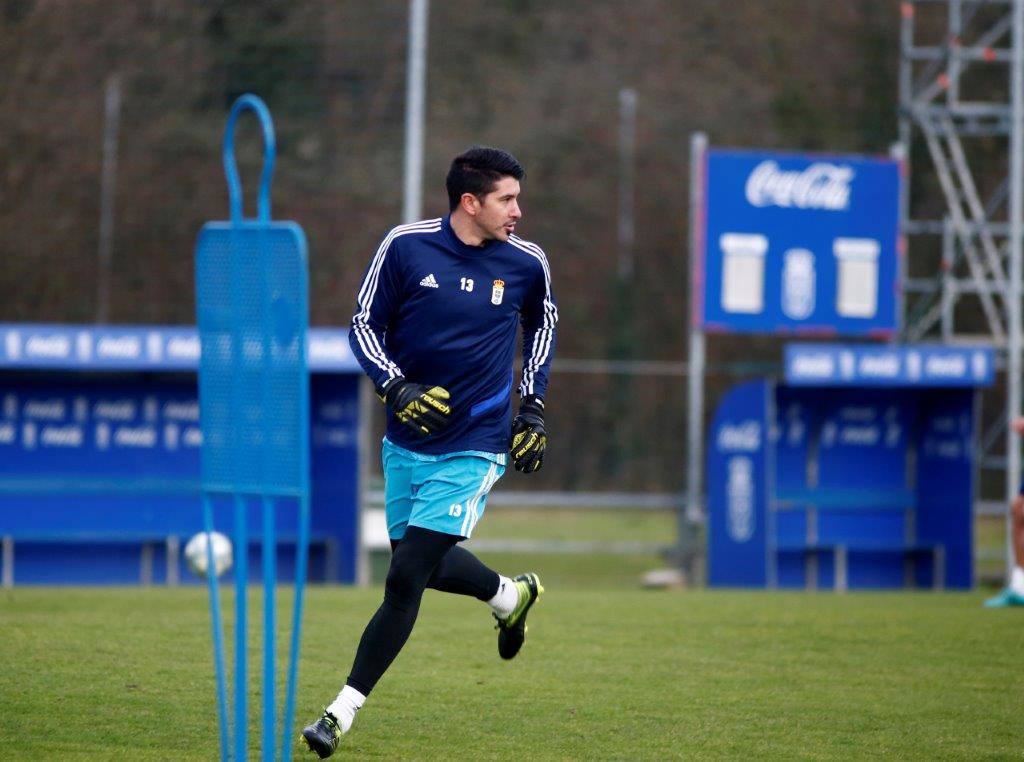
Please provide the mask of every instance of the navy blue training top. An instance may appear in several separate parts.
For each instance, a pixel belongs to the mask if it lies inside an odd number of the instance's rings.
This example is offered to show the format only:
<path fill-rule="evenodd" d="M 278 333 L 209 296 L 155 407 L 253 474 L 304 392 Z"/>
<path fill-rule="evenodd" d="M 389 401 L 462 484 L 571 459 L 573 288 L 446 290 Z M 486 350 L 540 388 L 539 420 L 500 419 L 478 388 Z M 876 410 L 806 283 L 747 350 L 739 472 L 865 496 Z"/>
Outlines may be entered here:
<path fill-rule="evenodd" d="M 512 235 L 508 241 L 491 240 L 480 246 L 469 246 L 457 238 L 447 217 L 398 226 L 386 235 L 367 269 L 359 293 L 348 339 L 357 359 L 378 388 L 399 375 L 412 382 L 442 386 L 451 393 L 452 421 L 441 433 L 423 438 L 388 414 L 387 439 L 416 453 L 437 454 L 470 450 L 507 453 L 510 438 L 513 365 L 517 324 L 523 322 L 523 369 L 518 394 L 544 396 L 554 347 L 557 310 L 551 291 L 550 274 L 545 254 L 538 246 Z"/>

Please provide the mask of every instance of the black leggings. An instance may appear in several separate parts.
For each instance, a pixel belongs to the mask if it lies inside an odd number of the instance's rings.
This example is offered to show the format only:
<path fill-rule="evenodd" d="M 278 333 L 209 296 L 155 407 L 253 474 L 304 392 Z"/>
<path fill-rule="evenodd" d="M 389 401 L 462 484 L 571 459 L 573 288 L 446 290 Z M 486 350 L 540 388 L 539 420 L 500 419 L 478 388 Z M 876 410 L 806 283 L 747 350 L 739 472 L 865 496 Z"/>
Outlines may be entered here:
<path fill-rule="evenodd" d="M 384 600 L 364 630 L 347 683 L 364 695 L 368 695 L 405 644 L 414 626 L 424 590 L 428 587 L 446 592 L 473 596 L 486 602 L 496 594 L 499 582 L 498 574 L 483 565 L 472 553 L 456 545 L 463 538 L 417 527 L 409 526 L 402 540 L 392 542 L 393 552 L 385 587 Z"/>
<path fill-rule="evenodd" d="M 455 545 L 450 548 L 435 568 L 426 586 L 439 591 L 474 597 L 485 602 L 494 597 L 498 590 L 499 582 L 499 575 L 481 562 L 475 555 L 459 545 Z M 392 541 L 392 552 L 396 546 L 401 541 Z"/>

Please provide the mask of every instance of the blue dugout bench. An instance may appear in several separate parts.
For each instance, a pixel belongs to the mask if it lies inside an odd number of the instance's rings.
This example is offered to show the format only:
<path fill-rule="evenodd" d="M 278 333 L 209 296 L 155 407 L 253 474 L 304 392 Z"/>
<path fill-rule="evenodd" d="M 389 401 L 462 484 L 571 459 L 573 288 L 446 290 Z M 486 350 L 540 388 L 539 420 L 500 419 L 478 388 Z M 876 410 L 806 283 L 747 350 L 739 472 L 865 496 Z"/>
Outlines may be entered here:
<path fill-rule="evenodd" d="M 803 560 L 805 585 L 814 588 L 820 583 L 841 591 L 849 588 L 850 555 L 860 558 L 875 555 L 885 561 L 887 556 L 903 560 L 904 586 L 916 586 L 921 561 L 931 565 L 927 575 L 933 588 L 942 589 L 945 585 L 945 545 L 939 542 L 922 542 L 914 539 L 916 495 L 911 490 L 814 490 L 779 490 L 773 502 L 777 513 L 776 526 L 781 527 L 795 519 L 795 531 L 778 531 L 774 550 L 783 562 L 786 556 L 795 556 Z M 821 524 L 838 526 L 843 521 L 848 525 L 840 537 L 837 531 L 826 532 L 828 539 L 822 539 Z M 819 564 L 831 565 L 831 580 L 825 570 L 819 570 Z M 848 531 L 858 524 L 862 531 Z"/>
<path fill-rule="evenodd" d="M 787 349 L 787 381 L 756 380 L 732 388 L 720 403 L 710 429 L 707 457 L 709 582 L 712 586 L 831 589 L 922 587 L 966 589 L 973 585 L 973 508 L 975 489 L 975 388 L 993 382 L 993 358 L 990 351 L 939 347 L 879 347 L 868 345 L 799 345 Z"/>
<path fill-rule="evenodd" d="M 196 380 L 200 345 L 194 327 L 111 327 L 0 324 L 0 582 L 4 584 L 173 584 L 198 581 L 182 562 L 183 544 L 202 527 L 199 478 L 201 438 Z M 343 330 L 310 329 L 308 348 L 311 383 L 311 453 L 312 513 L 310 580 L 355 582 L 359 550 L 358 495 L 360 371 Z M 297 525 L 286 503 L 278 518 L 278 568 L 281 581 L 292 579 Z M 250 505 L 251 572 L 259 574 L 259 505 Z M 233 506 L 215 501 L 215 527 L 230 533 Z"/>

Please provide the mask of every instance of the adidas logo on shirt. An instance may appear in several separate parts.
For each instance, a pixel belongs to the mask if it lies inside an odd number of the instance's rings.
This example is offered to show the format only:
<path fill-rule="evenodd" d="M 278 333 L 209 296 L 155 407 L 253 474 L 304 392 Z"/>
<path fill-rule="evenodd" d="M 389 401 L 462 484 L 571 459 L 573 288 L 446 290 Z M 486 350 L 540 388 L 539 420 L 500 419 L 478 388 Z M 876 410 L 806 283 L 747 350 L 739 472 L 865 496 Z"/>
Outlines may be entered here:
<path fill-rule="evenodd" d="M 439 285 L 435 278 L 435 276 L 431 273 L 420 281 L 419 285 L 432 288 L 439 288 Z"/>

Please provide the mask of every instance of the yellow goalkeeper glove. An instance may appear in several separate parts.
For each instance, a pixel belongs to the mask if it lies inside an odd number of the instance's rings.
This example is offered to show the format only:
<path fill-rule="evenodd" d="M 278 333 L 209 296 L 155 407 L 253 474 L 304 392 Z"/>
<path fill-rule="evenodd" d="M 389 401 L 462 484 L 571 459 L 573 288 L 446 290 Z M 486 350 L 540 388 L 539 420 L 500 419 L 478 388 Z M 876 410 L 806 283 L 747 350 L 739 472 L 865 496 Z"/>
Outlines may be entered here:
<path fill-rule="evenodd" d="M 451 408 L 449 392 L 442 387 L 408 382 L 401 378 L 393 381 L 385 387 L 378 391 L 378 395 L 399 421 L 423 436 L 429 436 L 444 430 L 450 423 Z"/>
<path fill-rule="evenodd" d="M 513 421 L 512 430 L 511 453 L 515 469 L 524 473 L 531 473 L 537 471 L 542 467 L 547 438 L 544 423 L 544 402 L 533 394 L 524 398 L 521 404 L 519 413 Z"/>

